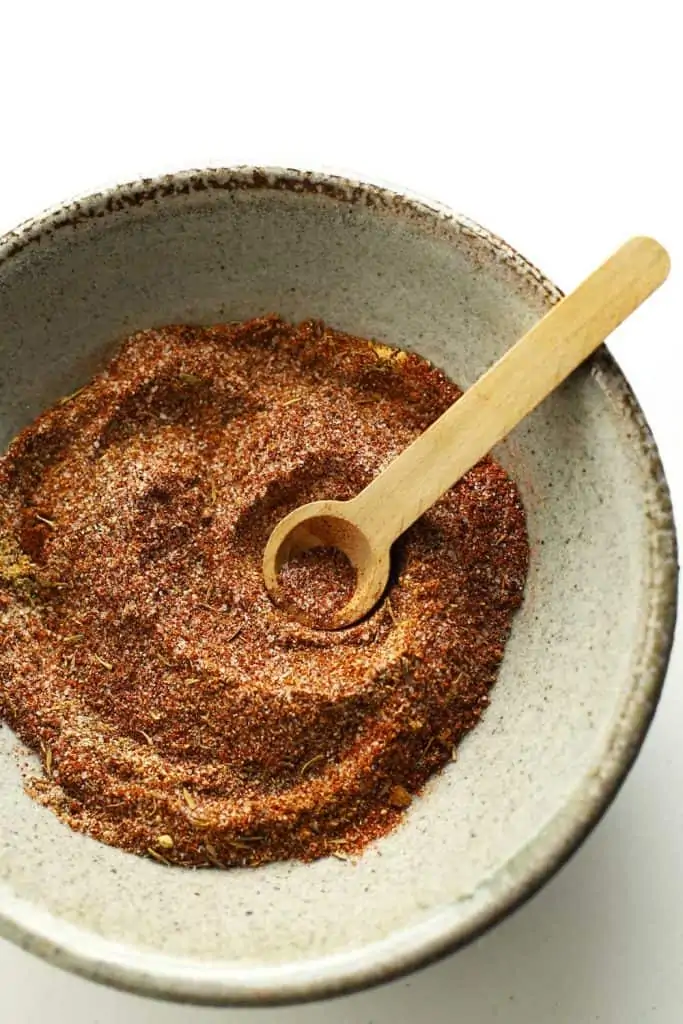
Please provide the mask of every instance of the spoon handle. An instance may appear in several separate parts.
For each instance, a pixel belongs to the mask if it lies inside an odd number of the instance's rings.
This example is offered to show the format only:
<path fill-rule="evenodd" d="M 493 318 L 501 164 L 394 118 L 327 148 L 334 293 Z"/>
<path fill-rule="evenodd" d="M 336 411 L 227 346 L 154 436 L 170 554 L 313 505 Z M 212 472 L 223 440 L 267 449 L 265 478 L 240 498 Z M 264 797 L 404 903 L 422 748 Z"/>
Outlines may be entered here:
<path fill-rule="evenodd" d="M 637 236 L 626 243 L 570 294 L 559 302 L 366 488 L 353 501 L 356 520 L 379 548 L 389 545 L 519 423 L 582 362 L 666 279 L 670 264 L 667 252 L 653 239 Z"/>

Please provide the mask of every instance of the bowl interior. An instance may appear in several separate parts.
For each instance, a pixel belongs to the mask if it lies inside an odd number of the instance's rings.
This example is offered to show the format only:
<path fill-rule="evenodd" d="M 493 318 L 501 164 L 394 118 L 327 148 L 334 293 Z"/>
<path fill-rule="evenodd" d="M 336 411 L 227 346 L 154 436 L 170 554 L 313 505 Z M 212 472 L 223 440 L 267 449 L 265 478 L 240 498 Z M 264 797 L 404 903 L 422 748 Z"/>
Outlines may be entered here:
<path fill-rule="evenodd" d="M 522 487 L 533 551 L 528 588 L 485 719 L 462 745 L 459 759 L 429 784 L 399 829 L 352 864 L 332 859 L 226 872 L 170 870 L 76 835 L 23 794 L 19 764 L 28 758 L 5 726 L 0 733 L 0 930 L 30 948 L 90 975 L 150 993 L 217 1002 L 309 996 L 381 978 L 466 939 L 530 890 L 584 833 L 613 790 L 638 746 L 658 693 L 673 613 L 674 554 L 668 500 L 654 448 L 625 383 L 605 353 L 574 374 L 497 452 Z M 132 330 L 160 323 L 243 319 L 274 310 L 293 320 L 319 316 L 339 328 L 420 352 L 466 386 L 556 300 L 556 290 L 501 243 L 467 222 L 375 190 L 299 177 L 226 172 L 138 186 L 76 204 L 8 241 L 0 265 L 0 446 L 53 400 L 84 383 L 116 341 Z"/>

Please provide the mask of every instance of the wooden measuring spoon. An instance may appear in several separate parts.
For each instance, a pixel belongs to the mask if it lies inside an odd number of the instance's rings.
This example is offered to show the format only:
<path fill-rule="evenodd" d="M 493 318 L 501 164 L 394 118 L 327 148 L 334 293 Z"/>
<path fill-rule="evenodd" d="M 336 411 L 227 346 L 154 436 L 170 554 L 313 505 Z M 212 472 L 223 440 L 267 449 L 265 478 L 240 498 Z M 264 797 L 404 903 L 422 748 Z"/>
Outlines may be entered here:
<path fill-rule="evenodd" d="M 653 238 L 637 237 L 627 242 L 572 293 L 560 301 L 414 442 L 353 499 L 347 501 L 321 500 L 301 506 L 282 519 L 272 532 L 264 553 L 263 570 L 266 587 L 276 603 L 284 603 L 277 579 L 281 568 L 296 554 L 315 547 L 333 547 L 343 551 L 357 571 L 355 594 L 335 615 L 328 628 L 339 628 L 355 622 L 372 609 L 387 586 L 392 543 L 521 421 L 583 361 L 667 278 L 670 264 L 667 252 Z M 289 605 L 294 617 L 302 615 Z"/>

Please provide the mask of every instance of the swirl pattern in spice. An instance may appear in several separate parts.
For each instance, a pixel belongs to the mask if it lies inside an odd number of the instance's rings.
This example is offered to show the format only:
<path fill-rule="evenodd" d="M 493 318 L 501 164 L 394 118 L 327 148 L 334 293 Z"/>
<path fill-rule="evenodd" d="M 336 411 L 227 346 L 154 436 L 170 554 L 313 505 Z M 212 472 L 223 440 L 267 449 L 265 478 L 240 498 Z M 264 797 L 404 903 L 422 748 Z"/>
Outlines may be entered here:
<path fill-rule="evenodd" d="M 174 326 L 140 332 L 125 341 L 115 358 L 91 383 L 41 416 L 16 439 L 0 462 L 0 715 L 42 759 L 43 775 L 27 780 L 28 792 L 74 828 L 104 842 L 172 864 L 230 866 L 354 853 L 395 826 L 428 778 L 452 759 L 457 743 L 485 712 L 525 581 L 529 555 L 524 512 L 515 484 L 490 457 L 481 462 L 402 538 L 395 548 L 392 583 L 384 600 L 366 621 L 336 633 L 305 627 L 271 604 L 261 578 L 261 554 L 270 530 L 283 514 L 307 500 L 352 497 L 459 396 L 458 388 L 422 358 L 345 335 L 312 321 L 294 327 L 271 315 L 247 323 L 206 328 Z"/>

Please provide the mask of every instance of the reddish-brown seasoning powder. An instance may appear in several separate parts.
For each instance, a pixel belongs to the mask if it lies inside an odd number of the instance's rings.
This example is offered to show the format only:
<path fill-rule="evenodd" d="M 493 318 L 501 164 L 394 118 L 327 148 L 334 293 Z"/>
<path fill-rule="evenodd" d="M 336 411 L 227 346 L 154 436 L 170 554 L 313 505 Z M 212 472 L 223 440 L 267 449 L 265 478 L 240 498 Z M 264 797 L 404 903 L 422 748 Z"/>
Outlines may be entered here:
<path fill-rule="evenodd" d="M 343 335 L 312 321 L 294 327 L 273 316 L 243 324 L 207 328 L 172 327 L 136 333 L 94 382 L 45 413 L 18 437 L 0 461 L 0 715 L 42 759 L 43 775 L 28 782 L 29 792 L 74 828 L 112 845 L 178 865 L 241 865 L 354 852 L 393 827 L 428 777 L 449 761 L 460 738 L 477 723 L 488 703 L 514 612 L 521 602 L 529 555 L 524 512 L 515 484 L 491 458 L 482 461 L 399 541 L 394 550 L 392 581 L 385 597 L 369 618 L 351 628 L 330 632 L 306 627 L 272 605 L 263 586 L 261 562 L 265 540 L 280 517 L 306 500 L 351 498 L 460 395 L 457 388 L 423 359 Z M 293 567 L 290 585 L 309 577 L 317 601 L 327 600 L 325 586 L 354 583 L 342 569 L 313 582 L 314 562 Z"/>
<path fill-rule="evenodd" d="M 295 553 L 283 566 L 278 575 L 279 596 L 278 600 L 304 622 L 323 628 L 333 626 L 335 614 L 343 608 L 353 596 L 357 581 L 357 573 L 347 556 L 337 549 L 326 546 Z"/>

